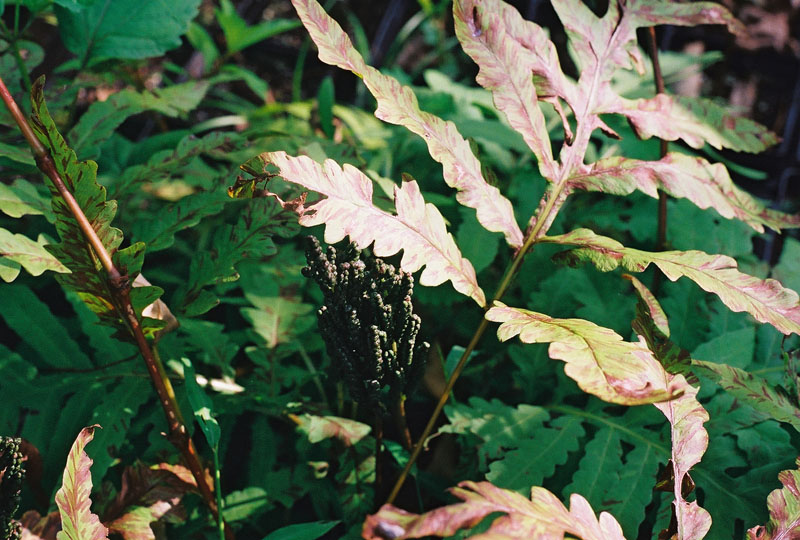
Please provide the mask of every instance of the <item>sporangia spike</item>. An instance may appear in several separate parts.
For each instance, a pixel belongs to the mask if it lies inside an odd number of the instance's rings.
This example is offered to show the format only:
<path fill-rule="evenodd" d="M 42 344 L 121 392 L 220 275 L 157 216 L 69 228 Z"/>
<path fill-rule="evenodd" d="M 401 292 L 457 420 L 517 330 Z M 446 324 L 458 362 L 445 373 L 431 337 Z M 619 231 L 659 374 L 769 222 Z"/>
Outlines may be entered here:
<path fill-rule="evenodd" d="M 318 311 L 319 329 L 341 378 L 345 381 L 353 398 L 359 403 L 374 404 L 381 402 L 382 389 L 388 388 L 389 398 L 396 399 L 402 393 L 406 393 L 419 378 L 429 344 L 416 341 L 421 324 L 419 317 L 413 314 L 411 298 L 413 290 L 413 277 L 378 258 L 364 255 L 352 244 L 339 251 L 330 246 L 325 254 L 317 240 L 310 236 L 309 245 L 306 251 L 308 266 L 303 269 L 303 274 L 317 282 L 324 295 L 324 304 Z"/>
<path fill-rule="evenodd" d="M 23 456 L 20 450 L 20 439 L 2 436 L 0 440 L 0 538 L 11 540 L 18 540 L 21 536 L 20 524 L 13 519 L 18 508 L 24 471 L 23 464 Z"/>

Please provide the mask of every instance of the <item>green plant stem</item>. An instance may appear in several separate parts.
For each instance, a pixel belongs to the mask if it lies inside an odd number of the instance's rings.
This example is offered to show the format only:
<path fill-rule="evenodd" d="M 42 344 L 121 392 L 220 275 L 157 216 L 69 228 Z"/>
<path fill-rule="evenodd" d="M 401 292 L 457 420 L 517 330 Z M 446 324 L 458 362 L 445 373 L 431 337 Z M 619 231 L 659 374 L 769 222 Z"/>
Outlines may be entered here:
<path fill-rule="evenodd" d="M 396 498 L 412 467 L 420 453 L 425 441 L 431 433 L 449 397 L 456 382 L 466 365 L 467 361 L 482 337 L 489 324 L 488 319 L 482 318 L 479 325 L 453 371 L 448 379 L 447 384 L 421 435 L 411 453 L 409 459 L 394 486 L 387 500 L 387 504 L 391 504 Z M 502 297 L 510 285 L 520 266 L 528 249 L 534 244 L 537 237 L 541 234 L 549 214 L 555 207 L 558 196 L 547 199 L 543 210 L 532 227 L 523 245 L 516 253 L 497 290 L 489 306 Z"/>
<path fill-rule="evenodd" d="M 312 376 L 312 379 L 317 389 L 326 408 L 330 410 L 330 405 L 318 372 L 313 364 L 311 359 L 302 344 L 303 343 L 298 342 L 299 347 L 298 351 L 306 367 Z"/>
<path fill-rule="evenodd" d="M 142 330 L 140 323 L 130 300 L 131 285 L 129 276 L 121 274 L 114 264 L 110 255 L 78 203 L 60 176 L 48 151 L 36 136 L 30 125 L 0 77 L 0 96 L 32 149 L 39 169 L 49 177 L 67 205 L 70 211 L 107 274 L 109 287 L 116 310 L 125 322 L 144 360 L 152 382 L 167 419 L 169 430 L 169 439 L 181 453 L 186 464 L 194 476 L 197 486 L 215 518 L 220 514 L 213 494 L 210 487 L 206 482 L 204 471 L 187 430 L 170 382 L 161 363 L 153 352 Z M 229 539 L 233 538 L 232 530 L 225 528 Z"/>
<path fill-rule="evenodd" d="M 220 540 L 226 540 L 226 525 L 223 516 L 223 505 L 221 491 L 221 477 L 218 454 L 218 448 L 212 448 L 213 462 L 215 473 L 215 478 L 214 476 L 216 501 L 218 512 L 216 518 L 218 531 Z"/>
<path fill-rule="evenodd" d="M 375 410 L 374 417 L 375 447 L 375 493 L 379 493 L 383 490 L 384 476 L 384 468 L 382 447 L 383 445 L 383 413 L 382 409 L 379 405 Z"/>

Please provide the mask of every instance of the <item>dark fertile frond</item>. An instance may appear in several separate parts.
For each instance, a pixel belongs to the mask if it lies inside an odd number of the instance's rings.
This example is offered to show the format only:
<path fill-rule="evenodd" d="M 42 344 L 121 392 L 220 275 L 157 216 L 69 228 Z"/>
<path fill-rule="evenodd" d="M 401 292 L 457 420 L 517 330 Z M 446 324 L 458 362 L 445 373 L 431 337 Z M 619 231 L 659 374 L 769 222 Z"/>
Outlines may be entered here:
<path fill-rule="evenodd" d="M 20 439 L 8 437 L 0 437 L 0 538 L 11 540 L 19 540 L 21 533 L 20 525 L 12 519 L 18 508 L 24 471 L 23 464 L 23 456 L 20 450 Z"/>
<path fill-rule="evenodd" d="M 306 254 L 308 265 L 302 273 L 317 282 L 324 294 L 324 305 L 318 311 L 319 328 L 328 351 L 355 400 L 367 404 L 380 403 L 381 390 L 388 387 L 392 400 L 407 391 L 419 377 L 428 343 L 416 341 L 421 322 L 413 312 L 411 297 L 413 290 L 413 277 L 378 258 L 365 256 L 351 244 L 341 252 L 330 246 L 324 254 L 317 240 L 311 236 Z"/>

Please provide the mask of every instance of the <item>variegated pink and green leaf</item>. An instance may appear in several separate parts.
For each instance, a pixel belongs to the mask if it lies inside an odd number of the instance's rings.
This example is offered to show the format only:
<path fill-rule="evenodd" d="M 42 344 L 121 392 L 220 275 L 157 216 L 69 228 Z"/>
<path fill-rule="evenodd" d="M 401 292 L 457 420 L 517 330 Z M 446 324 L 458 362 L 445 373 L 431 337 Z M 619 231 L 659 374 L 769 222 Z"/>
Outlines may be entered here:
<path fill-rule="evenodd" d="M 648 348 L 669 374 L 682 374 L 689 376 L 688 368 L 691 362 L 690 353 L 669 339 L 670 332 L 666 314 L 654 295 L 635 277 L 625 274 L 623 278 L 628 279 L 633 284 L 638 300 L 636 307 L 635 316 L 631 324 L 633 329 L 640 338 L 644 340 Z M 696 378 L 691 377 L 693 383 Z"/>
<path fill-rule="evenodd" d="M 706 291 L 716 294 L 729 309 L 736 312 L 746 311 L 762 323 L 769 323 L 785 334 L 800 333 L 800 298 L 795 291 L 783 287 L 777 280 L 759 278 L 738 272 L 735 259 L 722 255 L 712 255 L 699 251 L 670 251 L 655 253 L 625 247 L 614 239 L 597 235 L 588 229 L 578 229 L 569 233 L 553 237 L 544 237 L 542 241 L 580 247 L 557 254 L 556 259 L 571 265 L 589 261 L 602 271 L 609 271 L 621 266 L 629 271 L 642 272 L 652 263 L 656 265 L 670 280 L 674 281 L 681 277 L 687 277 Z"/>
<path fill-rule="evenodd" d="M 605 102 L 600 112 L 623 114 L 629 121 L 639 136 L 645 139 L 655 136 L 668 141 L 682 140 L 694 148 L 701 148 L 706 143 L 718 149 L 725 148 L 733 150 L 757 153 L 763 151 L 778 142 L 778 137 L 763 126 L 749 119 L 734 115 L 727 109 L 708 99 L 659 94 L 653 98 L 630 100 L 620 98 Z"/>
<path fill-rule="evenodd" d="M 788 540 L 800 537 L 800 470 L 783 470 L 778 477 L 783 485 L 782 489 L 777 489 L 771 492 L 767 500 L 767 504 L 770 514 L 770 520 L 766 527 L 758 525 L 746 531 L 748 540 Z M 800 458 L 795 463 L 800 468 Z"/>
<path fill-rule="evenodd" d="M 310 443 L 315 444 L 323 440 L 331 438 L 337 438 L 346 446 L 350 447 L 356 444 L 369 434 L 371 426 L 351 419 L 334 416 L 323 416 L 304 414 L 299 416 L 291 415 L 292 420 L 297 424 L 299 431 L 305 433 Z"/>
<path fill-rule="evenodd" d="M 625 540 L 619 524 L 611 514 L 602 511 L 597 517 L 586 499 L 577 494 L 571 495 L 569 510 L 549 491 L 541 487 L 532 487 L 530 500 L 515 492 L 499 488 L 488 482 L 477 482 L 465 481 L 450 490 L 453 495 L 463 501 L 433 510 L 420 515 L 407 512 L 391 505 L 384 505 L 377 514 L 368 516 L 361 535 L 368 540 L 421 538 L 427 536 L 449 537 L 461 530 L 473 527 L 490 514 L 498 512 L 504 514 L 494 519 L 487 530 L 470 538 L 488 540 L 508 540 L 525 538 L 543 540 L 561 540 L 569 535 L 579 537 L 583 540 Z"/>
<path fill-rule="evenodd" d="M 458 190 L 457 202 L 476 210 L 479 222 L 488 230 L 502 233 L 511 247 L 522 246 L 522 232 L 516 222 L 510 201 L 503 196 L 497 188 L 487 183 L 481 172 L 480 164 L 467 143 L 452 123 L 420 110 L 416 97 L 410 88 L 402 85 L 395 79 L 368 65 L 355 49 L 346 33 L 324 10 L 316 0 L 292 0 L 300 18 L 319 50 L 320 61 L 351 71 L 361 78 L 378 103 L 375 115 L 386 122 L 403 126 L 423 138 L 432 157 L 442 165 L 444 180 L 450 186 Z"/>
<path fill-rule="evenodd" d="M 95 426 L 82 429 L 69 452 L 66 466 L 64 470 L 62 487 L 57 492 L 55 498 L 61 517 L 62 529 L 57 535 L 57 540 L 108 540 L 108 530 L 100 521 L 99 517 L 91 512 L 91 498 L 92 482 L 90 468 L 93 462 L 84 451 L 85 446 L 93 439 Z"/>
<path fill-rule="evenodd" d="M 658 25 L 687 26 L 694 26 L 712 24 L 725 25 L 729 32 L 738 35 L 746 32 L 744 25 L 739 21 L 720 3 L 700 1 L 687 3 L 659 0 L 632 0 L 626 3 L 631 13 L 632 23 L 638 27 L 646 27 Z"/>
<path fill-rule="evenodd" d="M 577 382 L 581 389 L 608 402 L 631 405 L 663 401 L 674 397 L 676 389 L 667 382 L 665 371 L 644 344 L 627 342 L 616 332 L 582 319 L 559 319 L 524 309 L 509 307 L 497 301 L 485 316 L 488 320 L 502 323 L 498 329 L 498 338 L 503 342 L 517 335 L 523 343 L 549 343 L 549 357 L 566 362 L 565 373 Z"/>
<path fill-rule="evenodd" d="M 586 123 L 589 128 L 604 127 L 597 115 L 604 113 L 616 113 L 626 116 L 641 137 L 657 136 L 666 140 L 683 140 L 695 147 L 701 147 L 706 142 L 718 148 L 724 147 L 740 151 L 758 152 L 775 143 L 778 137 L 759 124 L 733 115 L 725 109 L 707 100 L 660 94 L 651 99 L 627 100 L 618 95 L 609 84 L 615 70 L 634 68 L 642 74 L 645 64 L 637 44 L 636 28 L 665 24 L 679 25 L 722 24 L 735 33 L 741 32 L 743 27 L 724 6 L 710 2 L 676 3 L 657 0 L 640 0 L 623 3 L 610 2 L 608 10 L 599 18 L 580 0 L 564 0 L 553 4 L 568 34 L 575 59 L 581 70 L 578 89 L 569 93 L 562 90 L 562 96 L 572 108 L 579 123 Z M 565 89 L 569 84 L 552 84 L 555 88 Z M 550 75 L 549 80 L 558 81 L 558 77 Z"/>
<path fill-rule="evenodd" d="M 711 526 L 712 520 L 710 514 L 695 501 L 687 501 L 683 494 L 684 479 L 692 467 L 699 463 L 708 446 L 708 434 L 703 425 L 709 419 L 709 415 L 697 399 L 698 388 L 691 386 L 682 375 L 664 372 L 667 383 L 679 390 L 681 395 L 672 400 L 654 404 L 670 422 L 671 448 L 670 464 L 673 469 L 673 483 L 675 525 L 678 538 L 685 540 L 699 540 L 705 537 Z M 669 331 L 663 309 L 649 290 L 635 278 L 629 275 L 639 299 L 636 314 L 632 325 L 660 362 L 667 368 L 680 367 L 688 357 L 687 353 L 668 339 Z"/>
<path fill-rule="evenodd" d="M 589 77 L 607 80 L 610 72 L 617 68 L 637 68 L 641 73 L 644 62 L 636 45 L 636 28 L 660 25 L 695 26 L 701 24 L 725 24 L 732 33 L 743 32 L 743 25 L 722 5 L 711 2 L 696 2 L 685 4 L 660 0 L 631 0 L 624 3 L 610 2 L 606 13 L 601 17 L 596 16 L 582 0 L 561 0 L 552 4 L 567 32 L 583 77 L 588 72 Z"/>
<path fill-rule="evenodd" d="M 537 62 L 534 53 L 509 36 L 507 26 L 511 21 L 517 34 L 525 34 L 526 26 L 533 27 L 519 16 L 516 20 L 511 16 L 503 17 L 503 12 L 513 12 L 502 0 L 464 0 L 454 2 L 453 8 L 455 31 L 463 49 L 480 67 L 476 82 L 492 92 L 496 108 L 504 113 L 510 125 L 520 133 L 537 158 L 542 176 L 552 179 L 558 177 L 558 165 L 554 160 L 544 117 L 537 103 L 537 93 L 532 81 L 532 71 Z"/>
<path fill-rule="evenodd" d="M 660 339 L 668 338 L 670 335 L 669 323 L 665 312 L 651 291 L 639 280 L 635 277 L 630 275 L 625 274 L 621 277 L 631 282 L 639 298 L 637 306 L 637 315 L 633 322 L 634 324 L 634 331 L 643 336 L 647 333 L 656 335 Z M 642 324 L 637 328 L 637 323 L 641 323 L 644 320 L 648 324 Z M 660 360 L 664 363 L 661 357 L 655 356 Z M 646 331 L 640 331 L 640 329 L 649 329 Z"/>
<path fill-rule="evenodd" d="M 800 215 L 792 215 L 767 208 L 755 198 L 734 184 L 725 166 L 719 162 L 713 164 L 702 158 L 676 153 L 670 153 L 658 161 L 646 161 L 616 157 L 602 159 L 587 167 L 585 172 L 570 178 L 569 184 L 572 188 L 626 195 L 637 189 L 657 199 L 659 190 L 677 198 L 686 198 L 702 209 L 713 208 L 722 216 L 729 219 L 736 218 L 746 223 L 759 232 L 763 232 L 765 226 L 777 231 L 786 228 L 800 227 Z"/>
<path fill-rule="evenodd" d="M 530 68 L 533 73 L 533 81 L 538 96 L 549 101 L 553 98 L 561 98 L 571 107 L 578 102 L 578 88 L 574 81 L 565 76 L 561 68 L 557 50 L 546 31 L 536 24 L 523 18 L 515 8 L 505 2 L 499 1 L 490 3 L 491 9 L 496 11 L 501 18 L 506 37 L 517 42 L 514 46 L 525 50 L 524 55 L 525 60 L 530 62 Z"/>
<path fill-rule="evenodd" d="M 725 364 L 693 359 L 692 363 L 694 371 L 711 379 L 739 400 L 759 411 L 765 413 L 775 420 L 791 424 L 796 430 L 800 431 L 800 410 L 787 395 L 778 391 L 763 378 L 746 370 Z"/>
<path fill-rule="evenodd" d="M 485 295 L 478 285 L 474 268 L 468 260 L 462 256 L 452 236 L 447 232 L 444 220 L 436 207 L 425 203 L 415 180 L 407 181 L 400 187 L 395 187 L 394 198 L 397 215 L 376 208 L 372 201 L 373 189 L 372 181 L 361 171 L 346 163 L 343 168 L 331 159 L 320 164 L 306 156 L 290 157 L 283 152 L 263 153 L 249 163 L 249 167 L 256 168 L 256 162 L 266 173 L 270 165 L 278 167 L 280 177 L 326 196 L 308 207 L 298 208 L 301 225 L 310 226 L 325 224 L 325 242 L 335 243 L 347 236 L 362 249 L 373 244 L 373 252 L 380 257 L 391 256 L 402 250 L 401 268 L 408 272 L 414 272 L 425 266 L 419 281 L 424 286 L 435 286 L 450 280 L 457 291 L 472 298 L 481 306 L 485 305 Z"/>
<path fill-rule="evenodd" d="M 692 467 L 699 463 L 708 446 L 708 433 L 702 425 L 709 420 L 709 415 L 697 399 L 698 388 L 691 386 L 681 374 L 674 374 L 674 368 L 680 368 L 689 355 L 669 339 L 669 331 L 663 309 L 651 292 L 636 278 L 627 276 L 633 284 L 639 300 L 632 326 L 660 362 L 673 373 L 664 373 L 669 384 L 680 391 L 680 395 L 672 400 L 654 404 L 670 422 L 671 454 L 673 501 L 677 537 L 687 540 L 701 540 L 711 527 L 711 515 L 694 501 L 687 501 L 683 495 L 684 479 Z"/>

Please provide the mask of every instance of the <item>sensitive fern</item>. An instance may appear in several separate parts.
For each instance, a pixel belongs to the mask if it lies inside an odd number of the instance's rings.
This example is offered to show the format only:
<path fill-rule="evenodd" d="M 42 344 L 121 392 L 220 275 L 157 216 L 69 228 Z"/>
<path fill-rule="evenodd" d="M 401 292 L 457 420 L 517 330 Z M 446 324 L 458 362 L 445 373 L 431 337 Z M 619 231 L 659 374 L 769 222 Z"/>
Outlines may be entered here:
<path fill-rule="evenodd" d="M 444 181 L 457 190 L 456 201 L 475 210 L 477 220 L 486 230 L 504 233 L 513 257 L 491 303 L 483 301 L 480 286 L 442 225 L 439 212 L 422 213 L 426 206 L 420 196 L 412 213 L 400 195 L 410 182 L 395 190 L 396 216 L 373 206 L 371 182 L 359 169 L 274 152 L 262 154 L 256 159 L 257 174 L 276 175 L 326 197 L 299 214 L 301 226 L 326 225 L 326 240 L 338 241 L 347 236 L 362 249 L 375 242 L 375 252 L 382 256 L 404 250 L 401 269 L 412 273 L 422 266 L 419 253 L 437 254 L 437 280 L 421 275 L 421 285 L 435 285 L 450 279 L 457 290 L 489 308 L 454 370 L 449 390 L 490 322 L 501 323 L 497 331 L 501 342 L 516 336 L 524 343 L 549 343 L 548 356 L 566 363 L 564 372 L 584 391 L 608 402 L 626 405 L 654 403 L 670 424 L 671 448 L 668 457 L 677 484 L 672 505 L 675 525 L 666 532 L 687 540 L 719 535 L 726 527 L 722 519 L 713 531 L 710 513 L 680 493 L 681 480 L 699 463 L 709 439 L 705 426 L 709 416 L 684 376 L 667 371 L 660 352 L 643 336 L 626 342 L 619 333 L 586 320 L 554 317 L 539 311 L 539 306 L 511 307 L 500 302 L 521 265 L 523 257 L 538 244 L 553 243 L 574 247 L 556 256 L 556 262 L 590 262 L 603 272 L 621 267 L 639 273 L 653 263 L 672 281 L 685 276 L 736 312 L 743 311 L 787 334 L 800 332 L 800 298 L 777 282 L 740 273 L 733 258 L 696 251 L 644 252 L 581 228 L 555 236 L 547 236 L 568 197 L 583 190 L 624 196 L 637 190 L 657 198 L 659 191 L 744 222 L 757 231 L 798 227 L 798 217 L 771 210 L 734 186 L 724 165 L 665 149 L 661 161 L 647 161 L 612 155 L 591 163 L 592 140 L 598 132 L 620 137 L 606 122 L 610 113 L 626 118 L 639 138 L 658 137 L 665 141 L 682 141 L 695 149 L 708 145 L 758 153 L 778 141 L 774 134 L 750 120 L 738 118 L 706 100 L 673 96 L 661 91 L 651 98 L 633 100 L 616 92 L 612 80 L 619 69 L 644 73 L 644 59 L 637 43 L 637 29 L 663 25 L 721 24 L 736 34 L 744 28 L 723 6 L 707 2 L 682 3 L 659 0 L 610 1 L 605 15 L 598 16 L 579 0 L 560 0 L 552 3 L 570 42 L 571 59 L 581 72 L 576 81 L 562 71 L 556 48 L 542 28 L 524 19 L 513 7 L 499 0 L 456 0 L 453 7 L 455 32 L 465 52 L 480 66 L 476 81 L 492 94 L 494 104 L 530 148 L 547 186 L 522 236 L 513 212 L 505 211 L 507 201 L 499 189 L 489 187 L 454 124 L 420 110 L 412 90 L 367 64 L 342 29 L 315 0 L 292 0 L 319 53 L 320 60 L 358 75 L 377 102 L 376 117 L 422 136 L 432 158 L 441 164 Z M 444 536 L 476 523 L 474 514 L 467 502 L 413 517 L 389 505 L 366 521 L 366 537 L 409 538 L 434 534 Z M 489 532 L 503 535 L 509 521 L 516 522 L 515 534 L 531 525 L 515 512 L 524 501 L 492 508 L 507 515 L 494 521 Z M 568 522 L 553 535 L 569 532 L 584 537 L 622 537 L 618 524 L 601 516 L 599 529 L 576 531 Z M 551 108 L 563 121 L 563 143 L 557 153 L 543 114 Z M 431 419 L 388 500 L 392 502 L 433 425 Z M 491 474 L 486 477 L 504 487 L 521 487 Z M 410 241 L 411 235 L 427 228 L 437 232 Z M 572 502 L 583 508 L 586 501 L 573 493 Z M 631 517 L 627 527 L 636 532 L 638 517 Z M 471 502 L 478 498 L 465 490 L 458 493 Z M 561 511 L 559 501 L 548 501 L 551 511 Z M 510 494 L 491 491 L 505 503 Z M 475 491 L 494 488 L 477 484 Z"/>
<path fill-rule="evenodd" d="M 316 239 L 310 238 L 306 256 L 309 266 L 303 269 L 303 274 L 317 282 L 325 296 L 325 302 L 318 312 L 319 328 L 328 350 L 355 400 L 366 405 L 381 403 L 381 391 L 387 387 L 390 399 L 395 400 L 416 382 L 428 344 L 416 341 L 420 326 L 420 318 L 413 313 L 411 298 L 413 287 L 413 277 L 378 258 L 364 256 L 351 244 L 341 252 L 330 246 L 325 255 Z"/>

